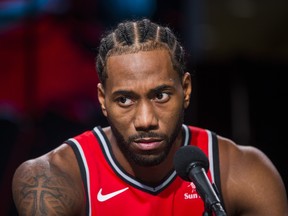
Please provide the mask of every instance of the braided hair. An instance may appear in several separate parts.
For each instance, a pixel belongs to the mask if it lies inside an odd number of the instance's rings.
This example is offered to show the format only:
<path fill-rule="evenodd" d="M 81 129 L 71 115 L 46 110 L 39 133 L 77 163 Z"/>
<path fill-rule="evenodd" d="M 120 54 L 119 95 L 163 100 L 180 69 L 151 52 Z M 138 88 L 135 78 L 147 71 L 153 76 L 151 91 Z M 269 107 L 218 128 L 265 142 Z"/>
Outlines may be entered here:
<path fill-rule="evenodd" d="M 119 23 L 115 30 L 107 32 L 105 36 L 101 39 L 96 60 L 96 69 L 101 83 L 105 86 L 105 82 L 108 77 L 106 69 L 107 60 L 110 56 L 117 55 L 125 54 L 134 53 L 141 51 L 151 51 L 157 49 L 166 49 L 169 51 L 174 69 L 178 72 L 180 78 L 182 78 L 184 71 L 185 66 L 184 59 L 184 51 L 178 40 L 175 35 L 169 27 L 162 26 L 153 22 L 148 19 L 141 19 L 143 20 L 130 21 L 126 21 Z"/>

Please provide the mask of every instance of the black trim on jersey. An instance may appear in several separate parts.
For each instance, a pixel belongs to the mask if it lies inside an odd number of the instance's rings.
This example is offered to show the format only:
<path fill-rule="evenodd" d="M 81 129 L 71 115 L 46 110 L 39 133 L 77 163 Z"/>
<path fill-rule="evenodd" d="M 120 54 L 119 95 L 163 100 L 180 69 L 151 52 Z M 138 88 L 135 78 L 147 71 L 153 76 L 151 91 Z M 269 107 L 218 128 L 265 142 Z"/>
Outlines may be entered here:
<path fill-rule="evenodd" d="M 89 193 L 87 185 L 86 170 L 80 153 L 79 150 L 76 145 L 72 140 L 66 140 L 65 143 L 69 145 L 72 148 L 78 162 L 78 164 L 80 171 L 85 190 L 85 196 L 86 200 L 85 209 L 86 214 L 89 215 L 89 201 L 88 201 L 89 199 L 90 201 L 88 192 Z"/>
<path fill-rule="evenodd" d="M 225 207 L 223 199 L 221 186 L 220 173 L 220 169 L 219 152 L 219 147 L 218 143 L 217 134 L 213 132 L 211 132 L 212 136 L 213 150 L 212 148 L 213 154 L 214 164 L 213 169 L 214 167 L 214 178 L 217 192 L 220 200 L 222 204 L 222 206 L 225 210 Z"/>
<path fill-rule="evenodd" d="M 120 167 L 121 167 L 117 160 L 115 158 L 113 153 L 112 155 L 112 150 L 110 142 L 106 135 L 104 131 L 103 131 L 101 126 L 98 126 L 96 127 L 101 134 L 105 141 L 106 145 L 108 148 L 110 153 L 113 160 L 119 168 Z M 95 136 L 97 140 L 100 145 L 99 145 L 101 149 L 106 160 L 106 162 L 107 160 L 112 168 L 113 168 L 112 164 L 111 164 L 109 159 L 104 148 L 103 143 L 103 142 L 95 131 L 95 129 L 92 130 L 92 131 Z M 116 171 L 115 173 L 118 175 L 118 174 Z M 128 173 L 125 174 L 129 175 Z M 124 170 L 123 172 L 125 172 Z"/>
<path fill-rule="evenodd" d="M 111 156 L 113 161 L 120 170 L 128 176 L 132 178 L 134 177 L 132 176 L 123 169 L 120 167 L 122 167 L 118 161 L 116 159 L 113 153 L 112 154 L 112 150 L 110 142 L 106 135 L 104 131 L 103 131 L 101 126 L 97 126 L 98 131 L 100 132 L 105 141 L 105 144 L 108 148 L 108 150 Z M 109 164 L 110 166 L 113 170 L 115 174 L 126 182 L 130 183 L 130 181 L 126 181 L 126 179 L 116 170 L 115 169 L 113 165 L 108 157 L 104 148 L 103 143 L 98 135 L 95 131 L 95 129 L 92 131 L 96 138 L 97 138 L 99 145 L 106 160 Z"/>
<path fill-rule="evenodd" d="M 110 166 L 113 170 L 116 175 L 121 179 L 127 183 L 138 189 L 143 190 L 143 188 L 134 184 L 118 172 L 113 165 L 106 152 L 104 148 L 104 144 L 103 142 L 95 131 L 94 129 L 93 132 L 93 133 L 97 139 L 103 154 L 106 160 Z M 125 171 L 117 160 L 112 152 L 111 144 L 104 131 L 103 131 L 101 126 L 97 126 L 98 131 L 100 132 L 105 141 L 105 147 L 106 145 L 111 156 L 112 160 L 115 164 L 117 168 L 118 168 L 126 175 L 132 179 L 136 179 L 134 177 Z M 149 190 L 148 192 L 150 192 Z"/>
<path fill-rule="evenodd" d="M 146 184 L 140 181 L 133 176 L 126 172 L 115 158 L 111 148 L 110 142 L 107 137 L 106 135 L 100 126 L 96 126 L 98 127 L 94 128 L 93 133 L 96 137 L 99 143 L 105 158 L 114 172 L 117 176 L 127 183 L 138 189 L 153 195 L 157 195 L 158 194 L 165 189 L 174 181 L 177 176 L 176 171 L 172 170 L 162 182 L 155 187 L 149 186 Z M 186 131 L 182 126 L 184 137 L 188 136 L 188 141 L 190 140 L 189 132 L 186 127 Z M 100 138 L 95 130 L 95 129 L 99 131 L 104 139 L 105 143 Z M 105 149 L 105 146 L 107 146 L 109 155 L 112 156 L 110 160 Z M 189 142 L 184 143 L 186 139 L 184 139 L 182 145 L 186 145 L 190 143 Z M 111 164 L 114 163 L 115 165 Z"/>
<path fill-rule="evenodd" d="M 134 184 L 118 172 L 113 165 L 106 152 L 104 148 L 104 146 L 103 142 L 95 131 L 95 129 L 92 131 L 98 141 L 99 145 L 106 160 L 116 175 L 125 182 L 132 186 L 141 190 L 143 190 L 143 188 L 138 186 L 135 184 Z M 108 150 L 108 151 L 110 154 L 113 162 L 115 163 L 116 167 L 120 169 L 123 173 L 133 179 L 135 179 L 135 178 L 124 170 L 112 152 L 111 144 L 104 131 L 103 131 L 101 126 L 98 126 L 96 127 L 101 134 L 105 141 L 105 146 L 107 146 Z"/>

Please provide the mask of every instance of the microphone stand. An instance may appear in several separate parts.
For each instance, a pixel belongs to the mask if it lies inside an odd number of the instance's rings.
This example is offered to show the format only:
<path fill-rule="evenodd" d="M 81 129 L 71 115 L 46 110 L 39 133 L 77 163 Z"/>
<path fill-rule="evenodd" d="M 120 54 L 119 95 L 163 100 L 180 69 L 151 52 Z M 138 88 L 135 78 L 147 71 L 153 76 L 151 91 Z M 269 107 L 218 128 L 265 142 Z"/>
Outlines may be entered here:
<path fill-rule="evenodd" d="M 226 216 L 226 212 L 222 206 L 218 196 L 218 192 L 217 188 L 215 184 L 205 184 L 210 181 L 209 180 L 206 174 L 206 172 L 204 168 L 200 166 L 195 166 L 198 164 L 192 164 L 192 166 L 194 165 L 193 169 L 190 169 L 190 173 L 193 178 L 194 176 L 194 182 L 197 191 L 202 198 L 203 202 L 204 200 L 205 209 L 203 213 L 203 216 Z"/>
<path fill-rule="evenodd" d="M 206 201 L 205 204 L 205 209 L 203 213 L 203 216 L 213 216 L 212 212 L 216 216 L 226 216 L 225 210 L 223 208 L 220 203 L 216 203 L 209 205 Z"/>

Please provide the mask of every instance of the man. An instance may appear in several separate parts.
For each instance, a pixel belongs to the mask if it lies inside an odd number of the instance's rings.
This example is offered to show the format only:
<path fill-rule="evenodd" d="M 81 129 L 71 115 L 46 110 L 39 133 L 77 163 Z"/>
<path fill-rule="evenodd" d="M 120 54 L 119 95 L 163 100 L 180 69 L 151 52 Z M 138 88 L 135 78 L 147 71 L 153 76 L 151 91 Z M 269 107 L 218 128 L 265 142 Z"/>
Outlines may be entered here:
<path fill-rule="evenodd" d="M 183 179 L 176 175 L 173 163 L 175 153 L 182 146 L 194 145 L 200 148 L 209 159 L 210 168 L 207 173 L 210 181 L 216 185 L 221 203 L 227 215 L 280 216 L 288 216 L 286 191 L 282 180 L 274 165 L 262 152 L 255 148 L 241 146 L 210 131 L 183 124 L 184 110 L 188 107 L 192 90 L 190 73 L 184 71 L 184 51 L 176 37 L 169 28 L 161 26 L 146 19 L 120 23 L 114 31 L 108 33 L 101 41 L 96 64 L 100 82 L 97 87 L 99 100 L 103 112 L 111 126 L 103 128 L 98 126 L 93 129 L 68 140 L 56 149 L 42 156 L 25 162 L 16 170 L 13 180 L 13 195 L 16 206 L 20 215 L 118 215 L 132 216 L 185 215 L 201 216 L 205 210 L 204 201 L 199 195 L 194 183 Z"/>

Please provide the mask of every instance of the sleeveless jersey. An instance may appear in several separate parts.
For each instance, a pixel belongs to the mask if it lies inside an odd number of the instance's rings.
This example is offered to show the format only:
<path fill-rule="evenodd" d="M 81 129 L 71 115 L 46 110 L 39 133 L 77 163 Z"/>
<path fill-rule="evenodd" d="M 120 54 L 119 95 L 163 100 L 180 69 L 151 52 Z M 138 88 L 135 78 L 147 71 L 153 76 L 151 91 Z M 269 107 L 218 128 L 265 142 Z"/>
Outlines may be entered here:
<path fill-rule="evenodd" d="M 147 185 L 125 172 L 114 158 L 110 144 L 102 128 L 98 126 L 94 128 L 66 141 L 67 144 L 71 146 L 76 156 L 79 166 L 86 194 L 86 216 L 113 216 L 117 215 L 124 216 L 157 216 L 161 215 L 168 216 L 202 216 L 204 211 L 204 203 L 196 190 L 195 185 L 191 182 L 185 181 L 176 175 L 176 171 L 174 171 L 156 187 L 152 187 Z M 219 168 L 218 145 L 216 136 L 213 132 L 195 127 L 189 126 L 183 124 L 184 136 L 183 146 L 192 145 L 199 147 L 207 156 L 209 160 L 209 168 L 207 175 L 210 181 L 221 191 L 220 184 Z"/>

